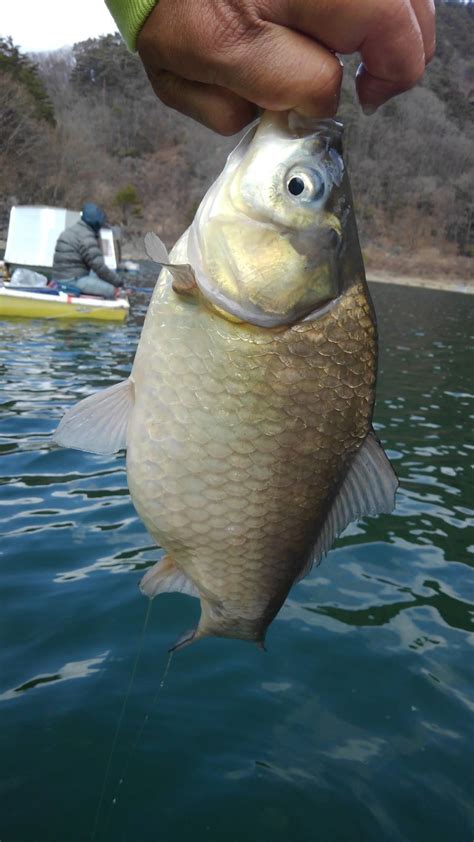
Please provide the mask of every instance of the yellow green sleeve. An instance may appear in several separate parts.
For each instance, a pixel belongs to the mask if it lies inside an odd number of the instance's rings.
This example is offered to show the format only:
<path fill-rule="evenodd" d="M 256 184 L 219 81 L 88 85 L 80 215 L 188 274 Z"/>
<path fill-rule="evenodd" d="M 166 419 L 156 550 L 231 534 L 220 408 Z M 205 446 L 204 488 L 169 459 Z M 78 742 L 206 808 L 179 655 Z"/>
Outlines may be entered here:
<path fill-rule="evenodd" d="M 128 48 L 132 51 L 136 51 L 136 40 L 139 32 L 158 0 L 106 0 L 106 4 L 110 12 L 114 18 L 118 28 Z"/>

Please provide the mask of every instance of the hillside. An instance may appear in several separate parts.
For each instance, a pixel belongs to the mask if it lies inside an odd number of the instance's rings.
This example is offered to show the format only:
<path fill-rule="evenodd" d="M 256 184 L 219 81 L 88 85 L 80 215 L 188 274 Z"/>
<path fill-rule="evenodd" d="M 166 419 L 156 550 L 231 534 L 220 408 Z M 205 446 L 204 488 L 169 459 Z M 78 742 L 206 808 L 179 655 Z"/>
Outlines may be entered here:
<path fill-rule="evenodd" d="M 171 245 L 191 219 L 202 194 L 222 166 L 236 139 L 223 139 L 162 106 L 154 97 L 138 58 L 128 53 L 117 34 L 76 44 L 72 50 L 23 58 L 7 39 L 0 39 L 0 165 L 3 176 L 0 191 L 0 222 L 4 228 L 11 203 L 44 203 L 77 208 L 87 198 L 105 205 L 110 219 L 123 226 L 127 253 L 141 255 L 143 233 L 153 228 Z M 471 276 L 474 251 L 473 199 L 474 187 L 474 65 L 471 57 L 474 40 L 474 5 L 442 4 L 438 9 L 438 48 L 421 86 L 386 105 L 374 117 L 366 118 L 355 103 L 353 81 L 356 59 L 347 60 L 340 116 L 346 127 L 345 145 L 363 245 L 370 266 L 411 273 Z"/>

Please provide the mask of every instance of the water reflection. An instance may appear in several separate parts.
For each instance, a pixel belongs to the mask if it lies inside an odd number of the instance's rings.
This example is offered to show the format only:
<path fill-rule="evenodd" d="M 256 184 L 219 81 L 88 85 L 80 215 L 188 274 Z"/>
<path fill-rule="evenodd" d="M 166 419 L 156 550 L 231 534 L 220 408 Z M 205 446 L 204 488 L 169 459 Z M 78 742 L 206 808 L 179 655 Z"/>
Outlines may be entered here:
<path fill-rule="evenodd" d="M 445 838 L 468 839 L 473 821 L 470 760 L 465 748 L 474 741 L 472 681 L 474 543 L 469 529 L 474 520 L 469 472 L 472 455 L 472 364 L 466 352 L 473 297 L 375 286 L 381 349 L 376 426 L 401 479 L 396 512 L 351 526 L 319 569 L 295 588 L 268 635 L 266 655 L 233 641 L 204 641 L 175 657 L 158 715 L 151 717 L 131 774 L 125 806 L 110 829 L 109 839 L 172 839 L 177 842 L 257 837 L 263 842 L 285 842 L 289 836 L 374 842 L 444 842 Z M 0 556 L 2 591 L 1 651 L 2 765 L 7 770 L 9 801 L 0 807 L 2 837 L 37 842 L 39 827 L 47 827 L 51 839 L 67 839 L 73 823 L 77 839 L 87 839 L 124 693 L 138 649 L 147 604 L 136 588 L 141 574 L 161 556 L 136 515 L 128 495 L 123 454 L 108 458 L 53 448 L 50 436 L 64 410 L 84 396 L 128 376 L 143 317 L 145 300 L 124 326 L 0 321 Z M 156 599 L 123 726 L 122 754 L 133 741 L 158 687 L 170 643 L 196 622 L 196 604 L 176 594 Z"/>
<path fill-rule="evenodd" d="M 86 660 L 68 663 L 64 664 L 56 673 L 48 675 L 40 675 L 30 679 L 17 687 L 7 690 L 0 694 L 0 702 L 14 699 L 18 695 L 34 689 L 41 688 L 48 684 L 67 681 L 80 678 L 86 678 L 99 671 L 100 665 L 104 663 L 109 654 L 108 650 L 97 657 Z"/>
<path fill-rule="evenodd" d="M 143 575 L 146 570 L 155 564 L 162 554 L 161 550 L 155 546 L 151 546 L 125 551 L 120 551 L 112 556 L 106 556 L 99 559 L 92 564 L 60 573 L 55 578 L 54 582 L 61 583 L 86 578 L 90 575 L 99 572 L 107 571 L 111 573 L 125 573 L 139 571 Z M 121 523 L 120 527 L 125 525 Z"/>
<path fill-rule="evenodd" d="M 336 606 L 319 606 L 315 608 L 308 606 L 304 606 L 305 610 L 331 617 L 340 622 L 355 626 L 382 626 L 388 624 L 403 611 L 425 606 L 435 610 L 443 622 L 455 629 L 462 629 L 469 632 L 474 632 L 474 609 L 471 603 L 462 601 L 457 597 L 453 597 L 443 592 L 439 583 L 432 580 L 426 580 L 422 583 L 425 588 L 434 592 L 431 596 L 425 596 L 414 592 L 408 587 L 399 587 L 394 583 L 379 578 L 378 581 L 392 586 L 395 591 L 409 595 L 409 598 L 394 602 L 357 609 L 348 609 Z"/>

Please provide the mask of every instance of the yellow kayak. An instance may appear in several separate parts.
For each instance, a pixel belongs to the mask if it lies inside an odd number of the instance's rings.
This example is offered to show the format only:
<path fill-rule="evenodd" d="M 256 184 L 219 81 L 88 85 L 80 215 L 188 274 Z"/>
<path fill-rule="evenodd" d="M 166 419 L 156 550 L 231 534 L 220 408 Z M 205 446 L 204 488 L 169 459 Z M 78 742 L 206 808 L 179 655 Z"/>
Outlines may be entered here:
<path fill-rule="evenodd" d="M 57 293 L 19 290 L 5 286 L 0 286 L 0 316 L 51 319 L 58 318 L 124 321 L 130 310 L 128 301 L 124 298 L 109 300 L 83 295 L 77 297 L 61 291 Z"/>

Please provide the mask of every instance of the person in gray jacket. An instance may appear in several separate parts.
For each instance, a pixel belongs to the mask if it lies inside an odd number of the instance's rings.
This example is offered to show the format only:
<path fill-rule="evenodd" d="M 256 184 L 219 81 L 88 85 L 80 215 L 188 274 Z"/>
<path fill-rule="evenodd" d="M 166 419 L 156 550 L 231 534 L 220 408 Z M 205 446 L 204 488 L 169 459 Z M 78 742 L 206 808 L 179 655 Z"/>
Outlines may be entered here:
<path fill-rule="evenodd" d="M 84 293 L 112 298 L 116 295 L 116 289 L 123 286 L 123 282 L 118 275 L 106 266 L 99 243 L 98 234 L 106 219 L 104 211 L 93 203 L 89 202 L 84 204 L 81 215 L 81 219 L 61 233 L 56 243 L 52 273 L 53 281 L 70 282 Z"/>

